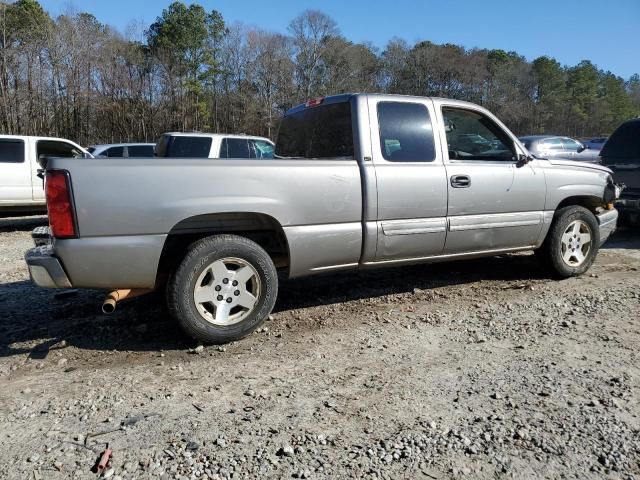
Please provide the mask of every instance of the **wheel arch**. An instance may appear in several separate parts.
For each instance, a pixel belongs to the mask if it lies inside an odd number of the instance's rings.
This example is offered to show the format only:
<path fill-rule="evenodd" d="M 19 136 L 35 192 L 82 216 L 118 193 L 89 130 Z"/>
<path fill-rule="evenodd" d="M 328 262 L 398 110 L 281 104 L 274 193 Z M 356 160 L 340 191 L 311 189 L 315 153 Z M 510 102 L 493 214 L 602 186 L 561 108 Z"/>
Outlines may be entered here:
<path fill-rule="evenodd" d="M 288 241 L 282 225 L 272 216 L 258 212 L 226 212 L 223 213 L 200 214 L 183 219 L 174 225 L 169 232 L 165 241 L 160 258 L 156 281 L 156 287 L 163 285 L 171 273 L 181 261 L 190 245 L 196 241 L 212 235 L 230 233 L 246 237 L 258 243 L 271 257 L 278 269 L 288 269 L 290 264 L 290 254 Z"/>
<path fill-rule="evenodd" d="M 592 212 L 595 216 L 597 213 L 597 209 L 603 207 L 603 198 L 595 195 L 583 194 L 585 195 L 575 195 L 567 197 L 560 201 L 556 207 L 554 215 L 563 208 L 570 206 L 581 206 Z"/>
<path fill-rule="evenodd" d="M 596 217 L 596 221 L 598 221 L 597 210 L 603 206 L 603 199 L 597 195 L 591 194 L 581 194 L 568 196 L 562 199 L 553 210 L 550 209 L 545 212 L 543 226 L 535 246 L 535 249 L 542 247 L 548 235 L 552 225 L 561 210 L 570 206 L 580 206 L 587 209 Z"/>

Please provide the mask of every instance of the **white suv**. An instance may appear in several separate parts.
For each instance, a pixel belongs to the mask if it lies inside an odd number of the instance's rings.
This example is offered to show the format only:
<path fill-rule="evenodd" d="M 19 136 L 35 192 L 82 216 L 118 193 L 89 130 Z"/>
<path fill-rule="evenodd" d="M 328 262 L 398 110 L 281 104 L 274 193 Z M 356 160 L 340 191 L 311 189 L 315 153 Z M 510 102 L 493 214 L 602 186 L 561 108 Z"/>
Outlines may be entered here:
<path fill-rule="evenodd" d="M 160 157 L 185 158 L 253 158 L 268 159 L 273 158 L 274 150 L 274 144 L 268 138 L 242 135 L 168 132 L 160 136 L 155 148 L 155 156 Z"/>

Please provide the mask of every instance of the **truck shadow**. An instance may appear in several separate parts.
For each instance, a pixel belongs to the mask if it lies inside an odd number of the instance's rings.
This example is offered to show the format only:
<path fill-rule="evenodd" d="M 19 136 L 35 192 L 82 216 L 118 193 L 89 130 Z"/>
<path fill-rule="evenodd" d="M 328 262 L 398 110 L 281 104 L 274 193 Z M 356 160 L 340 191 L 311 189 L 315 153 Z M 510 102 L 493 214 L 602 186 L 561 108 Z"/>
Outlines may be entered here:
<path fill-rule="evenodd" d="M 100 305 L 104 298 L 104 292 L 93 290 L 61 291 L 41 289 L 26 281 L 0 284 L 0 357 L 28 354 L 30 359 L 43 359 L 53 350 L 70 346 L 88 350 L 115 351 L 138 351 L 183 350 L 197 344 L 185 336 L 164 308 L 160 294 L 152 294 L 123 304 L 110 316 L 100 313 Z M 532 254 L 520 254 L 467 261 L 325 275 L 281 282 L 278 300 L 274 312 L 286 312 L 291 310 L 410 292 L 415 289 L 428 290 L 484 280 L 505 281 L 505 288 L 520 288 L 528 282 L 547 278 Z"/>
<path fill-rule="evenodd" d="M 517 282 L 519 288 L 524 283 L 549 277 L 532 254 L 517 254 L 471 260 L 388 268 L 331 274 L 284 281 L 281 285 L 279 297 L 274 312 L 286 311 L 293 309 L 332 304 L 396 294 L 412 293 L 416 289 L 426 291 L 456 285 L 489 280 L 503 281 L 507 284 Z"/>
<path fill-rule="evenodd" d="M 100 309 L 105 293 L 97 290 L 47 290 L 36 287 L 28 281 L 0 284 L 0 357 L 27 353 L 31 359 L 43 359 L 53 350 L 70 346 L 90 350 L 149 351 L 183 349 L 193 343 L 181 333 L 180 329 L 164 310 L 158 297 L 151 295 L 120 305 L 114 314 L 108 316 L 101 313 Z"/>

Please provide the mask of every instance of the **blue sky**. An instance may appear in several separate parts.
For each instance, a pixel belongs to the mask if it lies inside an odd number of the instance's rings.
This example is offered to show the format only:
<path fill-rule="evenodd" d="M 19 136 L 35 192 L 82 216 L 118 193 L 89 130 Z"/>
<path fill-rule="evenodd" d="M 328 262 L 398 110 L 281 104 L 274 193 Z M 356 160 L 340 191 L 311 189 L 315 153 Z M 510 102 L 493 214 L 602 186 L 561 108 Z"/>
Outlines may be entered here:
<path fill-rule="evenodd" d="M 601 68 L 626 78 L 640 71 L 640 0 L 537 0 L 533 1 L 515 0 L 394 0 L 390 1 L 366 0 L 331 0 L 317 1 L 283 0 L 199 0 L 207 10 L 217 9 L 228 23 L 240 22 L 284 33 L 290 20 L 307 8 L 319 9 L 331 16 L 348 39 L 356 42 L 369 41 L 381 48 L 394 36 L 413 42 L 420 40 L 429 40 L 436 43 L 455 43 L 466 47 L 497 48 L 516 51 L 530 60 L 541 55 L 553 56 L 563 64 L 572 65 L 588 58 Z M 115 0 L 40 0 L 43 7 L 55 16 L 71 8 L 92 13 L 101 21 L 124 31 L 132 21 L 148 26 L 171 1 Z"/>

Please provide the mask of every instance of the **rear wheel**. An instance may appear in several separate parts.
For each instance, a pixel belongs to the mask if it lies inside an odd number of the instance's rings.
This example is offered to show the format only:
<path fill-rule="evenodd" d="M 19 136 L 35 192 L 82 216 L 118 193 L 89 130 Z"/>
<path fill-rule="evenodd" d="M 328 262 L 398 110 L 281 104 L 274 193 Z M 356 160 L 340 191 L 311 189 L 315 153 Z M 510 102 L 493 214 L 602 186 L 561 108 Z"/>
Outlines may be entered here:
<path fill-rule="evenodd" d="M 246 238 L 234 235 L 217 235 L 200 240 L 193 244 L 169 283 L 167 293 L 167 302 L 169 309 L 185 331 L 191 336 L 206 343 L 224 343 L 239 339 L 249 334 L 267 318 L 275 303 L 278 283 L 276 269 L 269 255 L 256 243 Z"/>
<path fill-rule="evenodd" d="M 597 220 L 593 213 L 583 207 L 577 206 L 570 206 L 557 211 L 553 222 L 543 245 L 537 253 L 539 257 L 551 270 L 557 277 L 564 278 L 581 275 L 588 270 L 595 260 L 599 247 L 600 240 Z"/>

